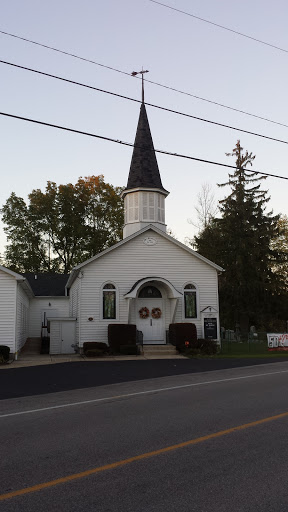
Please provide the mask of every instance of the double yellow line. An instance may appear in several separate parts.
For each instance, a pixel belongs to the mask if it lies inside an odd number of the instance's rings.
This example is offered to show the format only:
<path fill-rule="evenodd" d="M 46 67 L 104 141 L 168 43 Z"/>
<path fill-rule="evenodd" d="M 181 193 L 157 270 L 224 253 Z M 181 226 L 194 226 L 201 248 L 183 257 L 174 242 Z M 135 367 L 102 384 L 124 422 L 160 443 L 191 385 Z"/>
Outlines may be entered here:
<path fill-rule="evenodd" d="M 98 473 L 117 468 L 139 461 L 177 450 L 178 449 L 198 444 L 202 442 L 221 437 L 231 433 L 243 430 L 273 421 L 284 418 L 288 416 L 288 411 L 280 414 L 230 428 L 183 442 L 139 455 L 125 459 L 78 473 L 39 484 L 0 495 L 0 501 L 31 493 L 56 486 L 57 485 L 67 483 L 75 480 L 84 478 Z"/>

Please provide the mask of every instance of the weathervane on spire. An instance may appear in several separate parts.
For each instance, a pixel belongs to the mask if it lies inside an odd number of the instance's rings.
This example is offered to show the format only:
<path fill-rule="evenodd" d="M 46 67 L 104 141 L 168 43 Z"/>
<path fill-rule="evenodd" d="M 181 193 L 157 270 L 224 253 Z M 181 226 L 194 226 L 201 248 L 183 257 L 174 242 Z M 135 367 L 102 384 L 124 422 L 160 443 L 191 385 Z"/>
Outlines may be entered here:
<path fill-rule="evenodd" d="M 142 76 L 142 103 L 144 103 L 144 76 L 143 78 L 144 73 L 148 73 L 150 71 L 148 70 L 143 70 L 143 69 L 142 67 L 142 71 L 136 72 L 134 71 L 130 74 L 133 76 L 137 76 L 135 75 L 141 74 Z"/>

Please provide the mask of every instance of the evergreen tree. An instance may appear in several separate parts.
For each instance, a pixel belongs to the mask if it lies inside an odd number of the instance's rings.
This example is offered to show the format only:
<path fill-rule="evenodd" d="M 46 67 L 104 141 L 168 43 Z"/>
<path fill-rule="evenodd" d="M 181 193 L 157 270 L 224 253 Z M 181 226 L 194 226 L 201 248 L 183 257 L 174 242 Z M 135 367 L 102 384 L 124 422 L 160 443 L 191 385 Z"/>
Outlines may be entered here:
<path fill-rule="evenodd" d="M 288 287 L 288 217 L 285 215 L 281 215 L 278 221 L 278 236 L 272 240 L 271 247 L 277 256 L 277 257 L 272 268 L 273 271 L 281 280 L 283 294 L 287 295 Z"/>
<path fill-rule="evenodd" d="M 244 152 L 238 140 L 235 149 L 226 155 L 236 158 L 236 170 L 230 174 L 228 182 L 218 186 L 231 186 L 231 193 L 220 202 L 219 207 L 221 217 L 213 220 L 195 240 L 198 252 L 225 268 L 220 280 L 219 292 L 220 296 L 220 308 L 222 323 L 226 328 L 234 328 L 236 324 L 240 324 L 242 330 L 248 330 L 249 325 L 265 326 L 272 313 L 274 298 L 277 294 L 278 278 L 272 271 L 275 254 L 271 248 L 271 242 L 278 234 L 277 223 L 279 216 L 273 216 L 271 212 L 266 214 L 266 206 L 269 200 L 266 190 L 261 190 L 261 182 L 266 179 L 253 171 L 247 170 L 247 166 L 252 166 L 255 157 L 252 153 Z"/>

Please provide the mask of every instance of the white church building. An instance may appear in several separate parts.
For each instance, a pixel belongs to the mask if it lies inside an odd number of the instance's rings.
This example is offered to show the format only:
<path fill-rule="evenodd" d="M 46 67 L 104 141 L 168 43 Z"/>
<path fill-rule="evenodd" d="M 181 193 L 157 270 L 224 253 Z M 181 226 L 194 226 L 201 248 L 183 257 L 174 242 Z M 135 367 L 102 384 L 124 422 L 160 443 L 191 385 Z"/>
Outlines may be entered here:
<path fill-rule="evenodd" d="M 73 269 L 67 283 L 70 300 L 70 315 L 76 319 L 76 339 L 81 349 L 84 342 L 97 341 L 107 342 L 108 325 L 112 323 L 122 323 L 135 324 L 138 331 L 143 332 L 143 344 L 165 344 L 170 323 L 181 322 L 192 322 L 196 325 L 198 337 L 204 337 L 207 326 L 213 324 L 216 329 L 216 338 L 219 339 L 218 273 L 223 269 L 167 234 L 165 220 L 165 200 L 168 194 L 162 184 L 149 126 L 145 105 L 142 102 L 127 186 L 123 192 L 125 216 L 125 222 L 122 241 Z"/>
<path fill-rule="evenodd" d="M 72 345 L 81 348 L 85 342 L 108 342 L 108 324 L 134 324 L 143 335 L 143 344 L 166 344 L 169 327 L 171 323 L 191 322 L 196 324 L 198 338 L 207 337 L 207 333 L 216 340 L 220 338 L 218 291 L 218 275 L 223 269 L 167 234 L 165 220 L 165 200 L 169 192 L 163 187 L 158 167 L 144 101 L 141 106 L 127 186 L 123 192 L 125 221 L 122 241 L 75 267 L 70 274 L 66 285 L 65 300 L 70 311 L 63 315 L 64 310 L 57 312 L 53 303 L 53 311 L 50 316 L 50 353 L 67 353 L 75 351 Z M 21 279 L 21 293 L 28 296 L 24 308 L 36 307 L 37 298 L 30 296 Z M 1 337 L 1 320 L 0 323 L 0 344 L 5 344 Z M 29 325 L 25 325 L 26 331 L 29 332 Z M 10 274 L 8 278 L 18 279 Z"/>

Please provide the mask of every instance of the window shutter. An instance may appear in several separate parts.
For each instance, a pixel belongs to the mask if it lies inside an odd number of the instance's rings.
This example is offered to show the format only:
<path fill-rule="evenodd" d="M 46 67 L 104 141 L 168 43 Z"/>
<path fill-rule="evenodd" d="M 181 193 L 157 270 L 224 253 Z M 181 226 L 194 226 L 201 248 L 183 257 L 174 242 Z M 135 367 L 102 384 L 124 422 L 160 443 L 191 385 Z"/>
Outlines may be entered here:
<path fill-rule="evenodd" d="M 133 202 L 134 204 L 133 198 L 133 194 L 129 194 L 128 197 L 128 222 L 133 222 Z"/>
<path fill-rule="evenodd" d="M 132 222 L 140 220 L 139 219 L 139 200 L 138 193 L 132 193 L 127 196 L 128 202 L 128 222 Z"/>
<path fill-rule="evenodd" d="M 127 224 L 128 220 L 128 197 L 130 196 L 126 196 L 124 200 L 124 224 Z"/>
<path fill-rule="evenodd" d="M 143 220 L 148 220 L 148 193 L 146 193 L 144 192 L 142 196 L 143 202 Z"/>
<path fill-rule="evenodd" d="M 132 195 L 134 195 L 134 220 L 137 221 L 139 220 L 139 194 L 137 193 L 136 193 Z"/>
<path fill-rule="evenodd" d="M 155 217 L 155 213 L 154 198 L 154 193 L 149 193 L 149 220 L 150 220 L 154 221 Z"/>
<path fill-rule="evenodd" d="M 162 223 L 166 222 L 165 221 L 165 215 L 164 202 L 164 198 L 162 195 L 158 195 L 158 221 Z"/>

